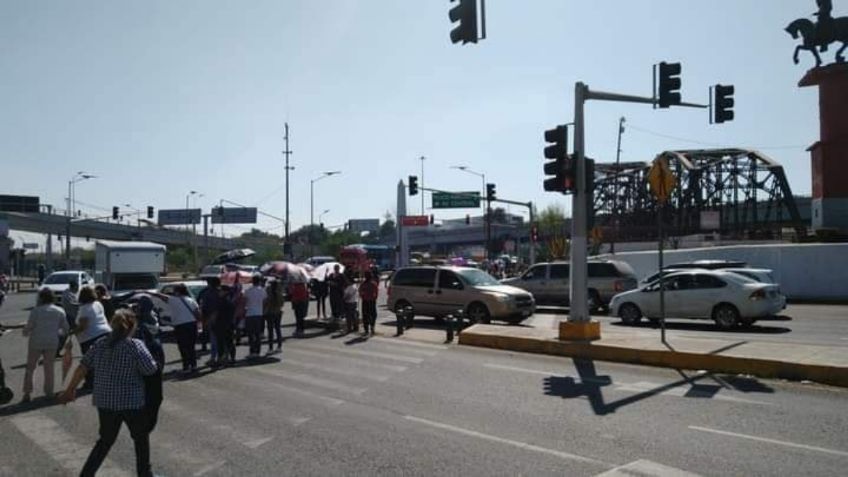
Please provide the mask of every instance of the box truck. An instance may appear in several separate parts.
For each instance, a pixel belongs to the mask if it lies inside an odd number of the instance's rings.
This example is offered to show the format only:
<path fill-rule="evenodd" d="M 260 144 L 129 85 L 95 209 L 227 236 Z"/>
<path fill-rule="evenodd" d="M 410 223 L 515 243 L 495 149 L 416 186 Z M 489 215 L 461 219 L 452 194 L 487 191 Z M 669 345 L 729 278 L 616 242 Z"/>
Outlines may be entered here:
<path fill-rule="evenodd" d="M 97 282 L 106 284 L 115 296 L 134 290 L 155 290 L 159 288 L 159 276 L 165 273 L 165 262 L 166 246 L 149 242 L 125 242 L 100 240 L 96 242 L 95 259 L 95 275 Z"/>

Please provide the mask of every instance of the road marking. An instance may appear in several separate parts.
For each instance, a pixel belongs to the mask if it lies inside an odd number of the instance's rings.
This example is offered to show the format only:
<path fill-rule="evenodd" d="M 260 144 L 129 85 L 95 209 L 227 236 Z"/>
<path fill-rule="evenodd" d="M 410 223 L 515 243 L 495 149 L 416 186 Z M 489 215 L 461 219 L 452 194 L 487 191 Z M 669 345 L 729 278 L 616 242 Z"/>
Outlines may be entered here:
<path fill-rule="evenodd" d="M 450 431 L 456 433 L 481 439 L 508 445 L 530 451 L 551 455 L 562 459 L 573 460 L 608 467 L 613 467 L 614 465 L 606 462 L 569 453 L 537 446 L 530 444 L 487 434 L 451 425 L 424 419 L 409 415 L 405 415 L 404 418 L 410 421 L 436 428 Z"/>
<path fill-rule="evenodd" d="M 843 457 L 848 457 L 848 452 L 836 450 L 779 440 L 748 435 L 697 426 L 688 426 L 690 429 L 705 432 L 728 436 L 768 443 L 806 450 L 829 454 L 835 455 Z"/>
<path fill-rule="evenodd" d="M 344 400 L 323 395 L 293 387 L 272 381 L 263 380 L 258 378 L 245 377 L 241 378 L 246 381 L 250 382 L 259 387 L 267 388 L 269 386 L 274 387 L 282 391 L 298 394 L 315 400 L 319 400 L 331 407 L 335 407 L 345 403 Z"/>
<path fill-rule="evenodd" d="M 418 347 L 426 349 L 430 349 L 438 351 L 442 351 L 450 349 L 448 346 L 424 343 L 402 338 L 390 338 L 374 336 L 368 340 L 371 341 L 383 342 L 393 344 L 397 344 L 400 346 L 407 346 Z"/>
<path fill-rule="evenodd" d="M 610 470 L 597 475 L 596 477 L 631 477 L 635 476 L 642 477 L 699 477 L 699 474 L 692 473 L 644 459 L 641 459 Z"/>
<path fill-rule="evenodd" d="M 314 377 L 309 375 L 291 372 L 280 369 L 257 368 L 250 368 L 251 371 L 301 383 L 333 390 L 360 395 L 365 392 L 368 388 L 360 388 L 337 382 Z"/>
<path fill-rule="evenodd" d="M 548 377 L 564 376 L 564 372 L 545 371 L 502 365 L 491 363 L 484 363 L 484 366 L 489 368 L 508 371 L 522 372 L 524 373 L 540 375 Z M 603 384 L 609 383 L 609 380 L 600 378 L 588 378 L 581 380 L 584 382 Z"/>
<path fill-rule="evenodd" d="M 192 380 L 179 383 L 182 386 L 194 387 L 197 393 L 205 396 L 216 395 L 219 399 L 228 400 L 232 398 L 232 394 L 217 387 L 215 385 L 204 380 Z M 272 412 L 276 414 L 280 412 L 279 407 L 274 406 L 260 401 L 261 402 L 250 402 L 249 407 L 253 408 L 255 407 L 264 409 Z M 296 427 L 311 420 L 311 417 L 287 416 L 282 419 L 284 419 Z"/>
<path fill-rule="evenodd" d="M 379 363 L 367 360 L 348 357 L 344 357 L 344 363 L 355 363 L 360 365 L 376 367 L 397 372 L 402 372 L 408 369 L 406 366 L 394 365 Z M 340 359 L 337 357 L 324 353 L 288 347 L 285 352 L 286 356 L 282 358 L 282 363 L 286 360 L 288 355 L 292 353 L 321 358 L 326 359 Z"/>
<path fill-rule="evenodd" d="M 329 346 L 316 345 L 312 344 L 308 345 L 304 345 L 298 344 L 296 347 L 314 351 L 324 351 L 334 353 L 338 353 L 363 356 L 385 359 L 415 364 L 419 364 L 423 362 L 423 359 L 370 351 L 355 349 L 348 349 Z"/>
<path fill-rule="evenodd" d="M 387 381 L 392 376 L 385 375 L 381 375 L 355 370 L 322 365 L 295 360 L 288 358 L 282 361 L 281 360 L 281 365 L 291 365 L 303 368 L 322 371 L 345 376 L 354 376 L 376 381 L 383 382 Z"/>
<path fill-rule="evenodd" d="M 80 472 L 90 452 L 91 448 L 79 444 L 79 439 L 64 431 L 56 421 L 39 412 L 35 412 L 25 416 L 18 416 L 11 419 L 12 424 L 31 441 L 66 470 L 74 475 Z M 110 476 L 130 476 L 131 474 L 119 468 L 107 457 L 97 475 Z"/>
<path fill-rule="evenodd" d="M 222 461 L 217 462 L 204 467 L 197 471 L 192 475 L 195 477 L 200 477 L 208 473 L 216 470 L 224 466 L 227 462 L 222 460 Z"/>
<path fill-rule="evenodd" d="M 234 427 L 228 423 L 210 416 L 209 413 L 196 411 L 175 403 L 171 400 L 164 400 L 160 408 L 167 413 L 175 415 L 180 418 L 187 419 L 195 423 L 203 423 L 207 424 L 209 428 L 220 431 L 224 434 L 239 442 L 249 448 L 255 449 L 268 442 L 272 441 L 274 436 L 268 437 L 256 437 L 245 433 Z"/>

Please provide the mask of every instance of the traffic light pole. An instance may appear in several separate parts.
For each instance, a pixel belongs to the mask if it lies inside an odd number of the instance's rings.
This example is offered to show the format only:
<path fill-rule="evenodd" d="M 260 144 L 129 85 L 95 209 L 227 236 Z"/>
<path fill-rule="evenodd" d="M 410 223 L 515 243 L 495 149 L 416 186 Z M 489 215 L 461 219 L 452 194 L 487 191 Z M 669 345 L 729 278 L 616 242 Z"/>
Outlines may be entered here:
<path fill-rule="evenodd" d="M 600 337 L 600 330 L 596 323 L 591 323 L 588 305 L 587 252 L 588 193 L 586 172 L 585 143 L 585 120 L 584 116 L 585 102 L 589 100 L 598 100 L 637 103 L 655 105 L 659 104 L 657 98 L 630 95 L 590 90 L 586 84 L 579 82 L 575 84 L 574 135 L 574 147 L 576 162 L 576 190 L 572 197 L 572 235 L 570 251 L 571 256 L 570 277 L 570 311 L 567 326 L 560 328 L 560 339 L 595 339 Z M 677 106 L 708 108 L 704 105 L 680 102 Z"/>

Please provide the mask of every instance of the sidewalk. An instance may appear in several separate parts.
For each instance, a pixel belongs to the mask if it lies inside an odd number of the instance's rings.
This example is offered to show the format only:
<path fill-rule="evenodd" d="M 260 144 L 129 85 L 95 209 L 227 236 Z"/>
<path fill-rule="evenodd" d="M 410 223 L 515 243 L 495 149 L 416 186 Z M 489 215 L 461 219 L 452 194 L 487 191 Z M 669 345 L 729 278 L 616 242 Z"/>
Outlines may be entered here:
<path fill-rule="evenodd" d="M 463 331 L 458 339 L 461 345 L 475 346 L 508 350 L 664 367 L 750 375 L 766 378 L 780 378 L 794 380 L 806 380 L 848 388 L 848 354 L 844 347 L 793 344 L 789 347 L 785 344 L 721 338 L 707 338 L 675 337 L 669 340 L 668 346 L 661 343 L 658 330 L 622 329 L 602 324 L 601 339 L 593 342 L 559 341 L 557 328 L 543 322 L 531 322 L 534 326 L 475 325 Z"/>

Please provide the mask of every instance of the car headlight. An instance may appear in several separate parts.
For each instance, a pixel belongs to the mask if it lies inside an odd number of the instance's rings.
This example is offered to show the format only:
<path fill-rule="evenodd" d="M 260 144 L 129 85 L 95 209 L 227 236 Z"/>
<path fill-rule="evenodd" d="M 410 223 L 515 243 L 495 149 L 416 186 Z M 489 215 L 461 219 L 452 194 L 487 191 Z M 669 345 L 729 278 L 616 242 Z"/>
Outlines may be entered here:
<path fill-rule="evenodd" d="M 495 293 L 493 295 L 497 301 L 504 303 L 513 301 L 514 297 L 511 295 L 506 294 L 502 293 Z"/>

